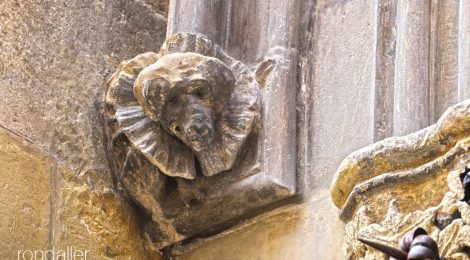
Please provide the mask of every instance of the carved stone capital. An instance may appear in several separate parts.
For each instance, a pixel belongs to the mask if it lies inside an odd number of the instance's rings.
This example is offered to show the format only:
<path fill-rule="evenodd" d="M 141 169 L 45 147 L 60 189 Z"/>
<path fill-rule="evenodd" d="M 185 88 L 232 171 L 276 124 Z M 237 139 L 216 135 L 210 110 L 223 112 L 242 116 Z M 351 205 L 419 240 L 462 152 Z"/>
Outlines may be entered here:
<path fill-rule="evenodd" d="M 375 241 L 392 246 L 398 244 L 399 239 L 412 229 L 419 227 L 425 229 L 438 244 L 441 256 L 447 259 L 457 259 L 469 253 L 470 245 L 470 205 L 465 191 L 470 188 L 465 182 L 470 162 L 470 99 L 448 109 L 436 124 L 407 136 L 389 138 L 354 152 L 343 161 L 336 174 L 331 187 L 332 200 L 341 210 L 341 218 L 347 222 L 346 228 L 347 254 L 348 259 L 385 259 L 384 255 L 358 242 L 357 237 Z"/>

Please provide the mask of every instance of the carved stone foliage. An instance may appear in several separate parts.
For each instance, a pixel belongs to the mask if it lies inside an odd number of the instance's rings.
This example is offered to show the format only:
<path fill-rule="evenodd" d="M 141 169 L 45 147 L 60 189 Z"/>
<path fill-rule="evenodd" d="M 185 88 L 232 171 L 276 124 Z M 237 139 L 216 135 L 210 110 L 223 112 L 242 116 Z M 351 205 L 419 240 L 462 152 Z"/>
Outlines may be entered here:
<path fill-rule="evenodd" d="M 470 205 L 466 194 L 470 187 L 465 180 L 468 180 L 468 171 L 466 167 L 470 166 L 470 99 L 448 109 L 436 124 L 407 136 L 389 138 L 354 152 L 343 161 L 336 174 L 331 187 L 331 197 L 336 206 L 341 209 L 340 217 L 346 222 L 347 259 L 388 259 L 385 255 L 359 242 L 356 238 L 361 238 L 395 246 L 405 234 L 418 227 L 424 228 L 438 244 L 441 256 L 447 259 L 470 259 Z"/>
<path fill-rule="evenodd" d="M 270 179 L 260 166 L 264 155 L 259 148 L 262 144 L 261 133 L 261 102 L 260 87 L 251 69 L 228 55 L 217 45 L 203 36 L 189 33 L 180 33 L 168 37 L 158 53 L 145 53 L 122 63 L 107 85 L 105 98 L 110 157 L 114 164 L 118 188 L 136 204 L 143 217 L 145 235 L 154 247 L 159 248 L 205 232 L 212 233 L 231 225 L 228 223 L 268 204 L 292 194 L 283 192 L 286 188 Z"/>

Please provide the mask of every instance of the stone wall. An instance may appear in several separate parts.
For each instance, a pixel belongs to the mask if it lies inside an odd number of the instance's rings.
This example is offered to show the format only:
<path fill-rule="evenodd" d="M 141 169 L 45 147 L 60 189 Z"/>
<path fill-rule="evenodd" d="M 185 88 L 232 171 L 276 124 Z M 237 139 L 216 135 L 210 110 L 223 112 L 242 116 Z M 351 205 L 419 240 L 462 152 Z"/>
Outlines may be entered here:
<path fill-rule="evenodd" d="M 469 97 L 470 68 L 468 0 L 437 1 L 412 0 L 284 1 L 287 6 L 300 7 L 301 14 L 289 14 L 287 21 L 301 24 L 285 24 L 281 30 L 266 18 L 255 15 L 266 2 L 238 1 L 230 1 L 231 12 L 209 12 L 208 16 L 187 18 L 173 27 L 205 27 L 215 41 L 225 45 L 229 54 L 247 59 L 254 64 L 266 53 L 265 47 L 248 49 L 261 41 L 256 37 L 244 39 L 245 33 L 261 24 L 283 39 L 288 39 L 290 51 L 300 54 L 297 62 L 299 72 L 291 87 L 298 88 L 298 170 L 310 178 L 302 179 L 311 196 L 306 203 L 282 208 L 258 217 L 215 237 L 172 248 L 168 253 L 177 259 L 341 259 L 343 255 L 344 227 L 330 198 L 329 186 L 334 173 L 343 158 L 354 150 L 387 137 L 403 135 L 433 123 L 448 106 Z M 166 36 L 167 1 L 149 0 L 2 0 L 0 6 L 0 178 L 3 213 L 0 223 L 0 258 L 15 258 L 18 250 L 74 247 L 91 251 L 92 259 L 152 259 L 160 257 L 151 253 L 142 242 L 137 225 L 138 218 L 129 207 L 112 189 L 112 180 L 107 161 L 101 112 L 103 86 L 118 62 L 147 51 L 157 51 Z M 199 9 L 186 5 L 184 1 L 172 1 L 195 13 Z M 218 30 L 222 16 L 225 25 L 239 24 L 226 30 Z M 270 44 L 278 45 L 278 38 L 263 35 Z M 212 10 L 220 10 L 218 4 Z"/>
<path fill-rule="evenodd" d="M 119 62 L 143 52 L 158 50 L 166 35 L 166 25 L 167 1 L 89 0 L 31 0 L 25 1 L 5 0 L 0 2 L 0 174 L 2 212 L 0 223 L 0 259 L 16 259 L 18 250 L 65 249 L 72 245 L 74 249 L 89 250 L 90 259 L 144 259 L 151 256 L 142 243 L 135 216 L 129 205 L 112 190 L 112 181 L 106 155 L 101 107 L 105 82 Z"/>
<path fill-rule="evenodd" d="M 338 216 L 339 212 L 331 202 L 329 186 L 337 167 L 348 154 L 364 146 L 391 136 L 399 136 L 407 134 L 434 123 L 448 106 L 470 97 L 469 86 L 468 18 L 470 14 L 469 1 L 425 1 L 391 0 L 369 1 L 362 0 L 334 1 L 302 1 L 302 26 L 299 45 L 300 57 L 300 98 L 298 119 L 300 124 L 299 168 L 312 177 L 305 180 L 311 195 L 307 203 L 262 216 L 253 222 L 244 223 L 230 232 L 186 248 L 175 248 L 173 253 L 181 259 L 344 259 L 344 226 Z"/>

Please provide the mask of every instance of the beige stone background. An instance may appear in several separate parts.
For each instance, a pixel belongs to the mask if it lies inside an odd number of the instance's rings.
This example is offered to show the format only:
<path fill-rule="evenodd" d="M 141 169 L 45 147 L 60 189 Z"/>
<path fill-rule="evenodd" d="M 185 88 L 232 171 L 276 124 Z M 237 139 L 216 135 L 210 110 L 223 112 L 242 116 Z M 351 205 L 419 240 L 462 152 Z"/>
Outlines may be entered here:
<path fill-rule="evenodd" d="M 301 1 L 300 36 L 298 48 L 300 54 L 299 64 L 301 103 L 299 116 L 305 120 L 299 127 L 307 147 L 298 153 L 304 163 L 300 169 L 312 177 L 305 179 L 311 195 L 306 203 L 272 212 L 260 217 L 251 223 L 242 224 L 231 232 L 185 248 L 175 248 L 174 253 L 182 259 L 344 259 L 344 225 L 338 218 L 338 211 L 332 204 L 329 193 L 329 185 L 338 166 L 348 154 L 364 146 L 391 136 L 399 136 L 411 133 L 434 123 L 449 106 L 470 97 L 470 0 L 318 0 L 314 1 Z"/>
<path fill-rule="evenodd" d="M 0 6 L 0 201 L 2 208 L 0 215 L 0 259 L 17 259 L 17 250 L 66 249 L 68 245 L 81 250 L 90 250 L 91 259 L 144 259 L 157 257 L 147 253 L 141 243 L 135 217 L 130 209 L 111 188 L 112 184 L 104 147 L 103 128 L 100 111 L 104 84 L 119 62 L 143 52 L 158 50 L 166 35 L 167 3 L 163 1 L 95 0 L 1 0 Z"/>
<path fill-rule="evenodd" d="M 137 226 L 138 218 L 112 189 L 112 183 L 106 158 L 100 110 L 104 83 L 119 62 L 146 51 L 156 51 L 165 38 L 168 6 L 166 1 L 150 0 L 1 0 L 0 5 L 0 143 L 0 259 L 15 259 L 18 249 L 44 249 L 70 246 L 91 250 L 92 259 L 158 259 L 157 255 L 150 253 L 141 242 Z M 298 112 L 306 118 L 299 130 L 304 131 L 307 148 L 302 152 L 305 173 L 312 176 L 307 184 L 312 194 L 306 203 L 276 210 L 211 239 L 173 250 L 174 258 L 181 259 L 342 259 L 343 227 L 329 198 L 329 184 L 338 165 L 345 156 L 356 149 L 389 136 L 407 134 L 433 123 L 448 106 L 470 97 L 470 28 L 470 4 L 468 0 L 309 0 L 301 2 L 301 33 L 297 47 L 299 54 L 299 82 L 305 109 Z M 239 10 L 251 10 L 240 3 Z"/>

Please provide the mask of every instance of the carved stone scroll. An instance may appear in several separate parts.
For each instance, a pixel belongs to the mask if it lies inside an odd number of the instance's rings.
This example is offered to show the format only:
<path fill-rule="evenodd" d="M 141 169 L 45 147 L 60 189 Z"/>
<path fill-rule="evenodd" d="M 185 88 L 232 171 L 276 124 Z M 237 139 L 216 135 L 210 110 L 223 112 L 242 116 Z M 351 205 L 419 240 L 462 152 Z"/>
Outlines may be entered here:
<path fill-rule="evenodd" d="M 354 152 L 343 161 L 336 174 L 331 187 L 332 200 L 341 210 L 341 217 L 346 223 L 347 259 L 386 259 L 385 255 L 359 242 L 357 238 L 372 240 L 392 246 L 397 245 L 401 237 L 415 228 L 420 227 L 425 229 L 438 244 L 441 256 L 447 259 L 470 259 L 470 208 L 466 193 L 469 188 L 465 181 L 470 163 L 470 99 L 448 109 L 436 124 L 407 136 L 389 138 Z"/>
<path fill-rule="evenodd" d="M 251 69 L 226 54 L 220 47 L 201 35 L 180 33 L 168 37 L 158 53 L 145 53 L 122 63 L 107 85 L 105 100 L 109 134 L 109 151 L 114 164 L 118 188 L 135 203 L 145 219 L 144 232 L 151 244 L 158 248 L 198 235 L 210 234 L 229 226 L 240 218 L 252 214 L 273 203 L 292 196 L 293 192 L 263 168 L 263 143 L 260 87 Z"/>

